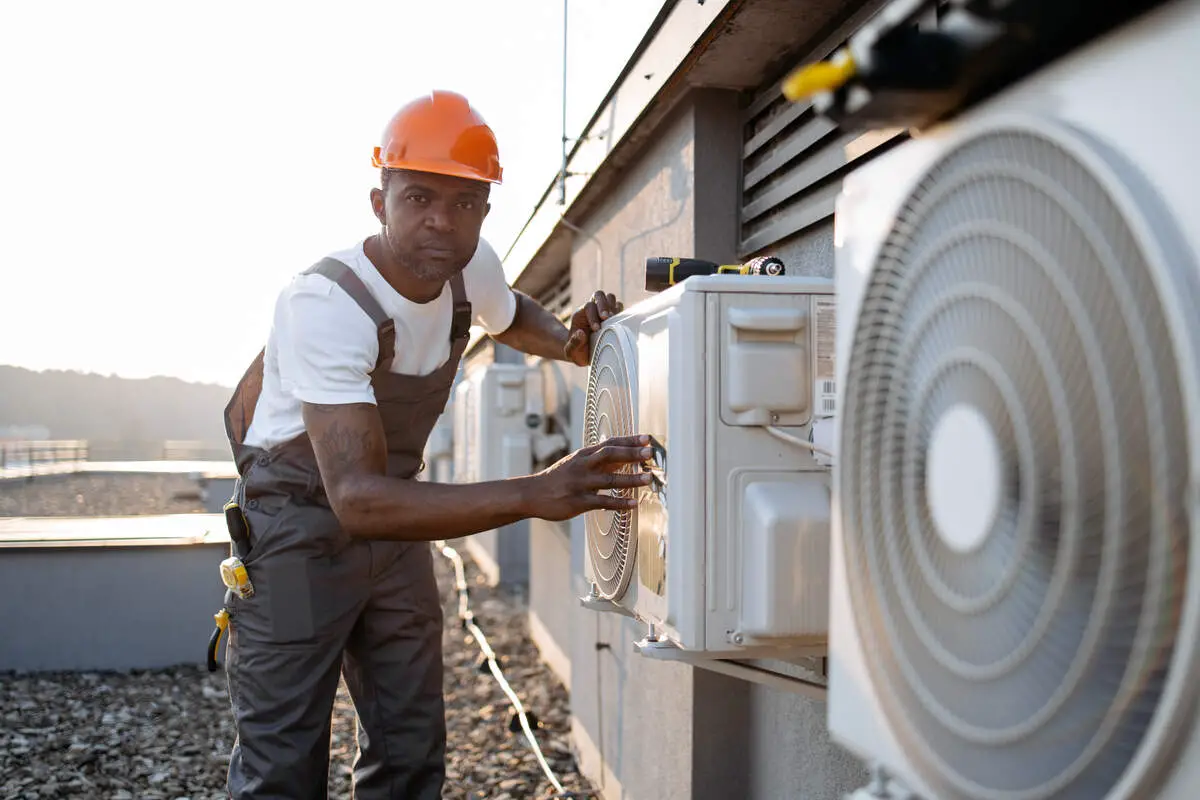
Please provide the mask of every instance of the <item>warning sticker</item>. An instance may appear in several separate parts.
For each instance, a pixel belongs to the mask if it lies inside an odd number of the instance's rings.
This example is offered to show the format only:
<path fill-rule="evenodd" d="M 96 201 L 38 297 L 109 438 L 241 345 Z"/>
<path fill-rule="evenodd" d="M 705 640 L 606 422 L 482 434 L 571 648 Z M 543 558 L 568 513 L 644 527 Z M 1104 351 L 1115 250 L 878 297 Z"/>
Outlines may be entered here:
<path fill-rule="evenodd" d="M 812 311 L 814 338 L 814 392 L 815 412 L 816 416 L 833 416 L 836 412 L 836 298 L 831 295 L 818 295 L 812 297 Z"/>

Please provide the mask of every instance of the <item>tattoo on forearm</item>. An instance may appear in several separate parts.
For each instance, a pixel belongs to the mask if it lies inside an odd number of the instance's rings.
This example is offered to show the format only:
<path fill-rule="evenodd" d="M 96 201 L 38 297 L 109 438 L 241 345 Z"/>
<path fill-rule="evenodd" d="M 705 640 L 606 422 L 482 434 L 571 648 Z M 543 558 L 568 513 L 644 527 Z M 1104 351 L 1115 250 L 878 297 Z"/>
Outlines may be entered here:
<path fill-rule="evenodd" d="M 365 460 L 370 452 L 370 432 L 351 429 L 336 421 L 332 421 L 322 434 L 319 440 L 315 443 L 328 467 L 338 469 L 361 463 Z"/>

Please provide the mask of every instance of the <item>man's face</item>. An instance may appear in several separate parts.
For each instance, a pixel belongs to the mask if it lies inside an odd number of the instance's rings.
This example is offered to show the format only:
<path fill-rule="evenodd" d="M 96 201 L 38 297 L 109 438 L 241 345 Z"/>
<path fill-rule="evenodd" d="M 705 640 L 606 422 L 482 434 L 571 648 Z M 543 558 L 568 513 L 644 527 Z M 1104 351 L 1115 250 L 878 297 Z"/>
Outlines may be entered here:
<path fill-rule="evenodd" d="M 377 217 L 384 226 L 384 248 L 418 279 L 426 281 L 445 281 L 465 268 L 477 249 L 482 224 L 488 212 L 489 185 L 483 182 L 422 172 L 393 171 L 388 174 L 384 189 L 372 191 L 372 203 Z"/>

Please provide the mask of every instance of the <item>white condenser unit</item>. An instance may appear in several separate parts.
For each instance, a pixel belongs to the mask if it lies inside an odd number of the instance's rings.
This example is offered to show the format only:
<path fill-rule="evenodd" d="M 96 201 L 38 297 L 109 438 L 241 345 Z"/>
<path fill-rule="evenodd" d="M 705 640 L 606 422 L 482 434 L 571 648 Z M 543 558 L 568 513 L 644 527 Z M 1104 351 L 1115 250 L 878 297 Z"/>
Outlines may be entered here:
<path fill-rule="evenodd" d="M 953 120 L 897 147 L 846 178 L 835 221 L 839 406 L 832 556 L 828 721 L 833 738 L 876 768 L 875 785 L 858 796 L 947 800 L 1194 800 L 1200 796 L 1200 742 L 1197 719 L 1197 649 L 1200 618 L 1200 132 L 1200 3 L 1175 1 L 1062 58 Z"/>
<path fill-rule="evenodd" d="M 546 370 L 542 365 L 491 363 L 469 369 L 454 390 L 452 405 L 453 475 L 456 483 L 491 481 L 531 474 L 535 463 L 543 460 L 547 454 L 560 451 L 566 440 L 564 434 L 548 433 L 544 381 Z"/>
<path fill-rule="evenodd" d="M 432 429 L 423 452 L 424 469 L 418 475 L 419 480 L 438 483 L 448 483 L 453 481 L 453 459 L 454 455 L 453 438 L 453 414 L 443 412 Z M 446 411 L 452 411 L 451 405 Z"/>
<path fill-rule="evenodd" d="M 655 455 L 645 467 L 656 475 L 656 484 L 638 492 L 641 504 L 633 511 L 586 513 L 586 572 L 593 586 L 583 605 L 634 617 L 647 625 L 647 637 L 636 646 L 642 654 L 671 659 L 714 658 L 822 650 L 827 632 L 830 493 L 828 460 L 816 453 L 810 437 L 823 419 L 832 431 L 836 319 L 831 280 L 793 277 L 696 276 L 627 309 L 606 323 L 595 341 L 586 399 L 584 445 L 594 445 L 612 437 L 641 433 L 655 437 Z"/>

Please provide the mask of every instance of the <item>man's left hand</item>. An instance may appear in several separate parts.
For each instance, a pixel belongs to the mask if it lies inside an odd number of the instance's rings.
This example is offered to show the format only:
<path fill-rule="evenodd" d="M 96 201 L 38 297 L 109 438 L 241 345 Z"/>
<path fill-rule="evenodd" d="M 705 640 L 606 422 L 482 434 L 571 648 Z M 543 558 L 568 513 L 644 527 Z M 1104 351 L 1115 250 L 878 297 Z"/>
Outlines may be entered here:
<path fill-rule="evenodd" d="M 569 326 L 569 335 L 564 350 L 567 359 L 578 366 L 588 366 L 590 362 L 591 348 L 591 336 L 599 331 L 603 321 L 623 310 L 623 306 L 613 294 L 597 291 L 592 299 L 573 314 Z"/>

